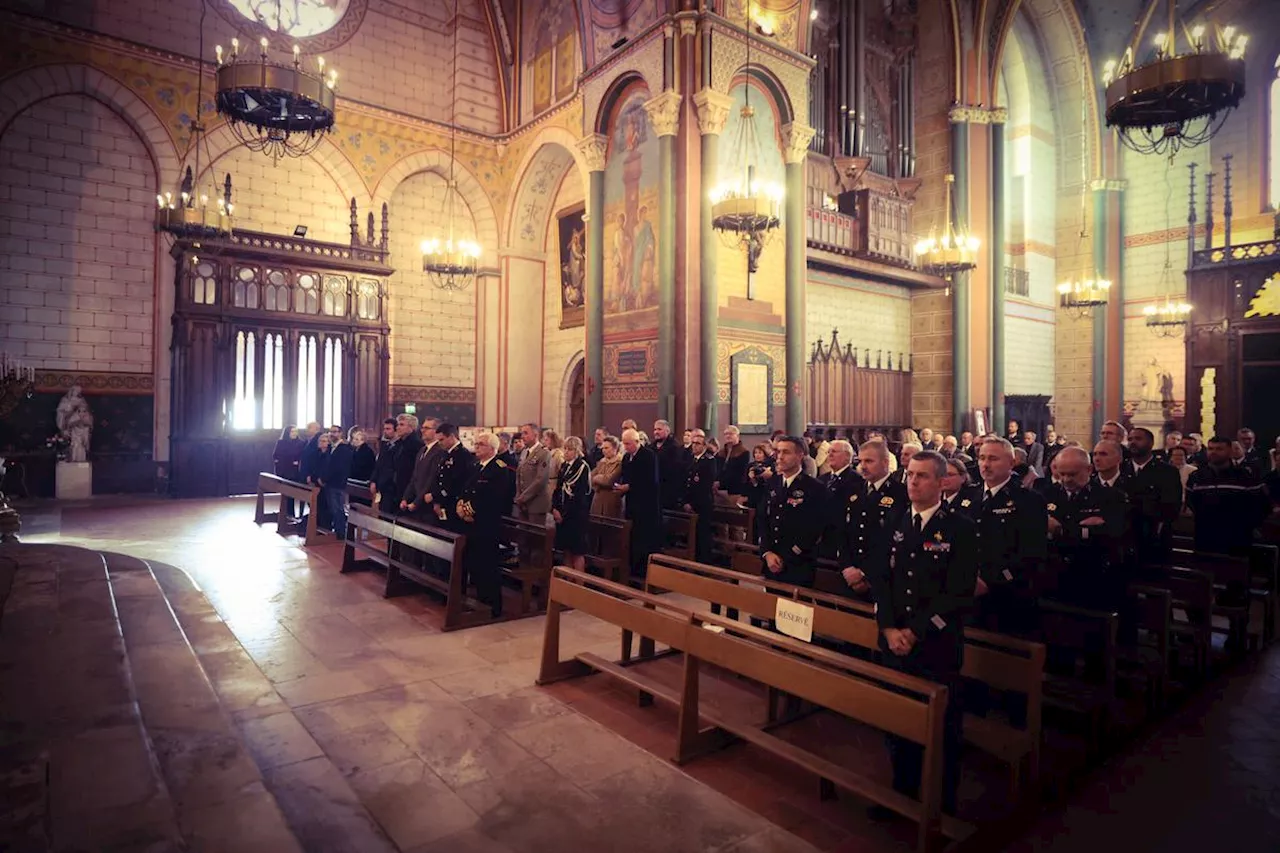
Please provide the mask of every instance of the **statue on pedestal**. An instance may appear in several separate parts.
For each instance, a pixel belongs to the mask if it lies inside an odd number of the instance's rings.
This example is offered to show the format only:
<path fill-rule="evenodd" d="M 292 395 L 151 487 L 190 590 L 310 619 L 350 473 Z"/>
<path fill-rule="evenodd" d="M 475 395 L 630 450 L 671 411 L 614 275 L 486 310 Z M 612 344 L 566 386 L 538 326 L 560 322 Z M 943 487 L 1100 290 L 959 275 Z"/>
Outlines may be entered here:
<path fill-rule="evenodd" d="M 1143 371 L 1141 409 L 1165 409 L 1173 403 L 1172 378 L 1169 372 L 1158 364 L 1157 359 L 1153 357 L 1148 362 Z"/>
<path fill-rule="evenodd" d="M 57 426 L 61 434 L 67 437 L 70 444 L 68 462 L 86 462 L 93 425 L 93 417 L 86 401 L 82 394 L 80 386 L 74 384 L 57 406 L 56 415 Z"/>

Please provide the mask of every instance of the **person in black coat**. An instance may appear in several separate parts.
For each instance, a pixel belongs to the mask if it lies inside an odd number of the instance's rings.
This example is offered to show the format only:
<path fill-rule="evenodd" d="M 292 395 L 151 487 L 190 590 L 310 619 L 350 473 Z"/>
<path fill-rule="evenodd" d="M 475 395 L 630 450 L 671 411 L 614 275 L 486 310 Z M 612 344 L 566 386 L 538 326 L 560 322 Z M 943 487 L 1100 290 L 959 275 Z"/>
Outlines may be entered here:
<path fill-rule="evenodd" d="M 346 488 L 355 456 L 355 450 L 349 441 L 340 440 L 329 449 L 326 466 L 319 481 L 322 488 L 321 499 L 327 511 L 330 528 L 339 539 L 345 538 L 347 517 L 346 502 Z"/>
<path fill-rule="evenodd" d="M 871 556 L 885 546 L 887 537 L 906 508 L 909 501 L 906 487 L 892 478 L 889 469 L 890 451 L 882 439 L 864 442 L 859 450 L 859 471 L 863 481 L 850 495 L 844 509 L 843 540 L 840 544 L 842 572 L 845 581 L 854 592 L 865 593 L 869 589 L 866 577 L 866 567 Z"/>
<path fill-rule="evenodd" d="M 1145 428 L 1137 427 L 1128 432 L 1130 459 L 1123 464 L 1124 480 L 1131 513 L 1131 538 L 1139 571 L 1148 567 L 1168 565 L 1172 555 L 1173 526 L 1180 514 L 1182 505 L 1182 484 L 1179 472 L 1169 464 L 1153 457 L 1154 434 Z"/>
<path fill-rule="evenodd" d="M 989 630 L 1014 635 L 1029 636 L 1035 632 L 1038 622 L 1035 603 L 1048 554 L 1047 515 L 1044 499 L 1034 491 L 1022 488 L 1015 472 L 1013 447 L 1004 439 L 991 439 L 981 446 L 979 464 L 982 481 L 963 490 L 960 496 L 960 511 L 976 523 L 980 541 L 978 563 L 976 623 Z"/>
<path fill-rule="evenodd" d="M 941 505 L 942 480 L 946 471 L 946 460 L 933 450 L 916 453 L 908 467 L 909 508 L 897 517 L 891 531 L 867 565 L 880 635 L 880 659 L 883 666 L 947 686 L 948 696 L 944 720 L 942 810 L 954 815 L 959 778 L 963 701 L 964 622 L 972 603 L 977 576 L 978 538 L 972 520 Z M 885 735 L 893 769 L 893 789 L 918 800 L 923 773 L 923 748 L 918 744 L 893 735 Z"/>
<path fill-rule="evenodd" d="M 621 438 L 624 452 L 620 475 L 613 489 L 624 493 L 624 516 L 632 521 L 630 562 L 632 576 L 642 577 L 646 574 L 649 555 L 660 547 L 662 531 L 657 462 L 651 448 L 640 445 L 638 431 L 629 428 L 624 430 Z"/>
<path fill-rule="evenodd" d="M 505 466 L 513 471 L 518 467 L 519 461 L 517 453 L 512 448 L 512 435 L 508 432 L 501 432 L 496 434 L 499 442 L 498 449 L 497 458 L 504 462 Z"/>
<path fill-rule="evenodd" d="M 737 496 L 744 495 L 747 484 L 747 470 L 752 457 L 741 443 L 741 435 L 737 427 L 732 425 L 725 428 L 723 435 L 724 443 L 717 455 L 720 467 L 718 482 L 718 489 L 726 494 L 730 502 L 737 503 Z"/>
<path fill-rule="evenodd" d="M 454 520 L 457 531 L 465 534 L 464 566 L 481 602 L 489 605 L 494 619 L 502 616 L 501 574 L 499 542 L 502 530 L 502 518 L 509 510 L 515 497 L 515 477 L 511 469 L 496 456 L 498 440 L 491 432 L 483 432 L 475 437 L 475 457 L 457 442 L 456 429 L 447 424 L 440 424 L 441 442 L 452 441 L 446 463 L 457 469 L 460 484 L 456 493 L 451 496 L 452 505 L 445 515 Z M 447 426 L 451 430 L 447 438 L 444 433 Z"/>
<path fill-rule="evenodd" d="M 846 515 L 850 504 L 854 502 L 854 495 L 865 489 L 865 482 L 852 465 L 855 461 L 852 447 L 848 441 L 841 439 L 830 442 L 827 457 L 827 463 L 831 470 L 819 477 L 819 481 L 827 491 L 826 505 L 827 517 L 819 552 L 821 557 L 841 562 L 847 546 L 845 535 Z"/>
<path fill-rule="evenodd" d="M 438 520 L 435 511 L 438 505 L 432 492 L 435 486 L 440 464 L 445 454 L 445 449 L 440 445 L 437 434 L 438 421 L 433 418 L 428 418 L 423 421 L 419 434 L 423 441 L 415 463 L 413 476 L 401 499 L 400 508 L 428 521 Z"/>
<path fill-rule="evenodd" d="M 313 422 L 307 425 L 307 433 L 304 445 L 299 454 L 299 465 L 298 474 L 300 482 L 310 484 L 315 483 L 315 475 L 320 453 L 319 446 L 319 436 L 322 434 L 318 423 Z"/>
<path fill-rule="evenodd" d="M 396 421 L 393 417 L 383 421 L 381 436 L 379 440 L 377 457 L 370 481 L 370 494 L 379 500 L 379 508 L 382 512 L 395 513 L 402 493 L 394 491 L 396 440 Z"/>
<path fill-rule="evenodd" d="M 1215 436 L 1206 444 L 1208 464 L 1194 472 L 1188 477 L 1186 501 L 1195 518 L 1194 539 L 1196 551 L 1222 554 L 1247 555 L 1251 549 L 1255 530 L 1266 519 L 1270 509 L 1266 493 L 1261 482 L 1249 469 L 1231 464 L 1231 443 L 1229 439 Z"/>
<path fill-rule="evenodd" d="M 285 427 L 273 450 L 273 472 L 279 477 L 296 482 L 300 481 L 299 469 L 301 453 L 306 443 L 299 437 L 297 427 L 293 425 Z M 288 516 L 293 517 L 295 513 L 295 503 L 293 498 L 289 497 L 285 501 L 285 511 Z"/>
<path fill-rule="evenodd" d="M 1048 597 L 1086 608 L 1112 611 L 1120 609 L 1127 599 L 1128 575 L 1125 556 L 1129 509 L 1125 490 L 1103 486 L 1091 476 L 1089 454 L 1079 447 L 1065 447 L 1057 455 L 1054 467 L 1059 481 L 1045 489 L 1046 508 L 1049 518 L 1051 580 L 1045 584 Z"/>
<path fill-rule="evenodd" d="M 706 449 L 706 438 L 703 429 L 694 429 L 691 436 L 691 450 L 693 454 L 684 485 L 682 500 L 684 511 L 697 515 L 695 538 L 695 560 L 701 563 L 710 563 L 712 558 L 713 533 L 714 493 L 716 466 L 714 458 Z"/>
<path fill-rule="evenodd" d="M 751 450 L 751 461 L 746 470 L 746 481 L 741 490 L 747 505 L 758 512 L 762 510 L 772 486 L 772 479 L 776 471 L 776 462 L 770 451 L 769 443 L 761 442 Z"/>
<path fill-rule="evenodd" d="M 656 420 L 653 426 L 653 440 L 652 449 L 657 459 L 660 489 L 661 505 L 663 509 L 678 509 L 681 504 L 688 464 L 683 447 L 671 433 L 671 427 L 666 420 Z"/>
<path fill-rule="evenodd" d="M 563 449 L 565 460 L 556 479 L 556 488 L 552 496 L 552 512 L 555 523 L 555 547 L 564 553 L 565 562 L 578 571 L 585 571 L 585 556 L 589 548 L 587 540 L 590 512 L 593 496 L 591 485 L 591 468 L 584 459 L 581 439 L 571 435 L 564 442 Z"/>
<path fill-rule="evenodd" d="M 364 482 L 368 482 L 371 480 L 376 463 L 376 454 L 368 442 L 364 430 L 358 427 L 353 427 L 350 431 L 348 439 L 353 449 L 353 457 L 348 479 Z"/>
<path fill-rule="evenodd" d="M 777 471 L 772 479 L 772 487 L 759 519 L 762 574 L 769 579 L 810 587 L 815 580 L 818 546 L 825 524 L 825 487 L 801 471 L 802 459 L 807 453 L 803 439 L 793 436 L 785 436 L 775 441 Z"/>
<path fill-rule="evenodd" d="M 444 451 L 436 475 L 434 486 L 431 491 L 436 520 L 452 531 L 462 532 L 462 523 L 457 514 L 458 500 L 472 472 L 474 456 L 460 441 L 456 425 L 441 422 L 436 429 L 438 444 Z M 496 438 L 494 448 L 496 452 Z"/>
<path fill-rule="evenodd" d="M 415 415 L 401 414 L 396 418 L 396 438 L 393 465 L 394 475 L 392 485 L 393 493 L 398 500 L 404 493 L 411 481 L 418 455 L 424 445 L 419 434 L 419 422 Z"/>

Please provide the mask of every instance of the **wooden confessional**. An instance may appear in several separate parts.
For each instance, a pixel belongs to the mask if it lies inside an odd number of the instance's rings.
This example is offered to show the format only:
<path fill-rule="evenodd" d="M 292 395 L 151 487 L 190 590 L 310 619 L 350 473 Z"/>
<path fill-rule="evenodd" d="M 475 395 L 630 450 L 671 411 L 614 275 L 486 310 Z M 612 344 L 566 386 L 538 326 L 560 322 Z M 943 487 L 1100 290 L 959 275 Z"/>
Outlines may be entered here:
<path fill-rule="evenodd" d="M 352 200 L 352 245 L 334 244 L 238 230 L 225 237 L 178 236 L 171 251 L 176 263 L 173 327 L 170 444 L 170 492 L 178 496 L 219 496 L 254 492 L 259 471 L 271 469 L 273 445 L 286 425 L 318 421 L 326 425 L 365 425 L 376 435 L 386 414 L 389 397 L 387 296 L 389 275 L 386 207 L 383 211 L 381 240 L 374 242 L 372 213 L 365 240 L 359 234 Z"/>

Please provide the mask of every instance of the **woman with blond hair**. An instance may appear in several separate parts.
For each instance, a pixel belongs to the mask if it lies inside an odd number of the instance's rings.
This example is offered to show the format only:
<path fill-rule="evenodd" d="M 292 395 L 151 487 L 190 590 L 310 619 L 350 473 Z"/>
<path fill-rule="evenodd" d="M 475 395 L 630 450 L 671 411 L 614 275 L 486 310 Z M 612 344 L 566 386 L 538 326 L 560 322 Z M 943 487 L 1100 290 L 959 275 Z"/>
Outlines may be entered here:
<path fill-rule="evenodd" d="M 590 468 L 584 458 L 582 440 L 575 436 L 571 436 L 564 440 L 563 453 L 565 459 L 557 478 L 557 488 L 553 496 L 552 505 L 553 518 L 556 524 L 555 547 L 563 552 L 565 562 L 573 568 L 580 571 L 585 570 L 585 556 L 588 550 L 587 537 L 592 500 Z"/>
<path fill-rule="evenodd" d="M 559 473 L 564 462 L 563 441 L 554 430 L 549 428 L 542 431 L 540 439 L 541 444 L 550 452 L 551 461 L 548 467 L 549 474 L 548 481 L 548 493 L 553 497 L 557 490 Z"/>
<path fill-rule="evenodd" d="M 619 452 L 620 442 L 616 436 L 605 436 L 600 446 L 604 456 L 596 464 L 591 476 L 591 483 L 594 493 L 589 513 L 608 517 L 617 518 L 622 517 L 622 493 L 614 490 L 613 486 L 620 477 L 622 457 Z"/>

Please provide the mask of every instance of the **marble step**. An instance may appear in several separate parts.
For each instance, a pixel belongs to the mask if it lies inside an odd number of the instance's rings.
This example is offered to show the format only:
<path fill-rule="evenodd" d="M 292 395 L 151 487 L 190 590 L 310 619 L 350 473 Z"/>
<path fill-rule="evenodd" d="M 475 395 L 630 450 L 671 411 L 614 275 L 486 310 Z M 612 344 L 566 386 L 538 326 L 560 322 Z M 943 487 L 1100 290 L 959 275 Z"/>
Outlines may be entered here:
<path fill-rule="evenodd" d="M 18 545 L 0 545 L 0 558 L 16 567 L 0 626 L 0 849 L 17 851 L 104 850 L 174 851 L 187 849 L 178 827 L 176 809 L 144 725 L 104 557 L 95 551 L 60 545 Z"/>
<path fill-rule="evenodd" d="M 351 787 L 347 778 L 323 751 L 254 662 L 192 578 L 180 569 L 150 560 L 149 569 L 161 589 L 235 731 L 259 771 L 265 791 L 272 797 L 301 848 L 316 853 L 358 851 L 362 853 L 394 853 L 397 849 Z M 287 850 L 283 847 L 238 847 L 236 851 L 252 849 Z"/>

